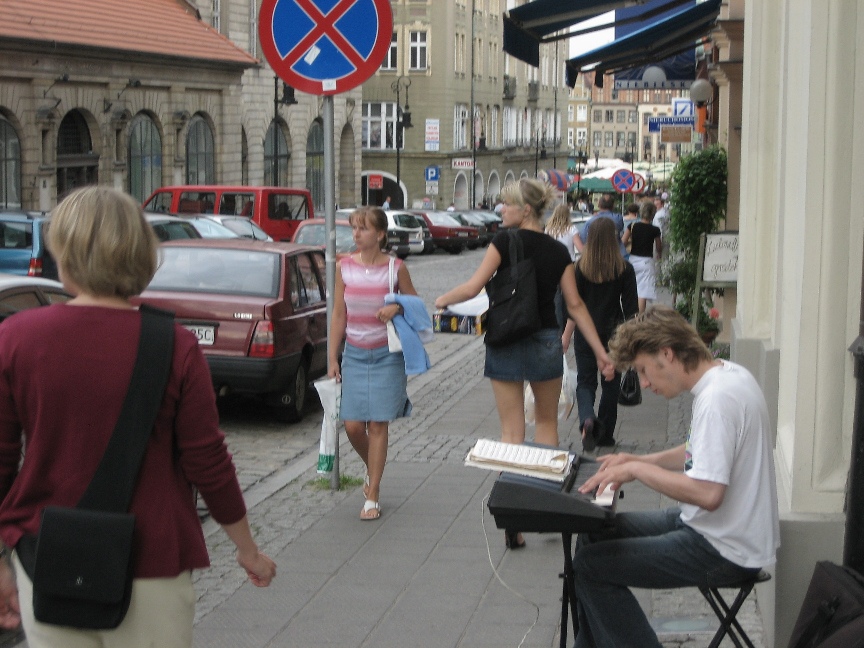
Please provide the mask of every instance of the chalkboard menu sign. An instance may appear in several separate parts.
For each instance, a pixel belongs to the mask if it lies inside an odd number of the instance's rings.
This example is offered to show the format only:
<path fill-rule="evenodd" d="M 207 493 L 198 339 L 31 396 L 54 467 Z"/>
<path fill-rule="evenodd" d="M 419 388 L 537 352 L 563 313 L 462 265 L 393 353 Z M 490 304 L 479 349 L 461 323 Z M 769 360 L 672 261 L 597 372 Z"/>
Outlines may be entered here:
<path fill-rule="evenodd" d="M 702 274 L 700 283 L 704 286 L 714 286 L 721 287 L 733 285 L 737 282 L 737 269 L 739 232 L 720 232 L 706 235 L 704 245 L 704 255 L 702 265 Z"/>

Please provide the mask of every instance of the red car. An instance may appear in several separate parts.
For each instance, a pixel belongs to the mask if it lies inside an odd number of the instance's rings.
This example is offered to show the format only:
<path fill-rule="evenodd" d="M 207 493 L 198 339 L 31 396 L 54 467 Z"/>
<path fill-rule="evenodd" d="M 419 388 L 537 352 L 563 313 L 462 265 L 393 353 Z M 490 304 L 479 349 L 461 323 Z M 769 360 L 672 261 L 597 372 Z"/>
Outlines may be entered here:
<path fill-rule="evenodd" d="M 455 219 L 448 211 L 429 211 L 413 210 L 412 213 L 422 218 L 430 230 L 434 246 L 442 248 L 451 254 L 460 254 L 465 248 L 474 249 L 479 246 L 477 228 L 464 226 Z"/>
<path fill-rule="evenodd" d="M 292 243 L 318 247 L 324 251 L 326 244 L 326 230 L 325 219 L 320 218 L 306 220 L 300 223 L 292 238 Z M 335 220 L 335 244 L 337 259 L 356 251 L 356 245 L 353 238 L 352 226 L 348 220 Z"/>
<path fill-rule="evenodd" d="M 220 396 L 231 393 L 261 397 L 281 420 L 296 421 L 303 417 L 309 381 L 325 374 L 327 363 L 327 327 L 325 265 L 324 254 L 318 249 L 289 243 L 234 239 L 169 240 L 160 246 L 162 262 L 146 291 L 136 300 L 175 312 L 177 321 L 196 334 L 209 365 L 214 388 Z"/>

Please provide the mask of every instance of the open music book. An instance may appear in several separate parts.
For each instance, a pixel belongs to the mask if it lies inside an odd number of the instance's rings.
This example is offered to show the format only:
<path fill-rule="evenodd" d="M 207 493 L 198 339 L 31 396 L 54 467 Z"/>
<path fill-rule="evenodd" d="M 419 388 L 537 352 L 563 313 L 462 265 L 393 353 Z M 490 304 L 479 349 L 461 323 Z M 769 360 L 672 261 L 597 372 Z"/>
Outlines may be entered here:
<path fill-rule="evenodd" d="M 499 442 L 480 438 L 469 452 L 465 460 L 465 465 L 492 470 L 510 472 L 555 481 L 562 482 L 570 469 L 574 456 L 565 450 Z"/>

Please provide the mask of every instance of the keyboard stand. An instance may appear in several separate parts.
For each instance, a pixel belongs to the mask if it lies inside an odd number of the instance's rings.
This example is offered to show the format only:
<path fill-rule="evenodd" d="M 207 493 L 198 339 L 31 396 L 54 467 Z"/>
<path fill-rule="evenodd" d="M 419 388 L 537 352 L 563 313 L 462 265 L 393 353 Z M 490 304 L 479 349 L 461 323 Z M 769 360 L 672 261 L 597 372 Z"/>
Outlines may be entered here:
<path fill-rule="evenodd" d="M 577 610 L 577 599 L 575 591 L 575 575 L 572 556 L 572 533 L 565 532 L 561 534 L 564 554 L 564 570 L 561 576 L 563 580 L 561 620 L 560 627 L 560 648 L 567 648 L 567 636 L 568 608 L 572 619 L 573 635 L 574 639 L 578 635 L 579 625 Z"/>

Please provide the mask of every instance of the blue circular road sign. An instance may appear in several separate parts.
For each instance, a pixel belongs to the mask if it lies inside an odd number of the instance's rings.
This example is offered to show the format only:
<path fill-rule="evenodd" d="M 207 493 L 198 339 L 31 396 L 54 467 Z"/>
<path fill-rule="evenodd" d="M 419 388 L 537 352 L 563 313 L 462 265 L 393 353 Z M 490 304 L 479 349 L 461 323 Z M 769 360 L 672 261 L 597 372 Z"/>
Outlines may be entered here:
<path fill-rule="evenodd" d="M 635 176 L 628 170 L 624 169 L 620 169 L 614 173 L 612 177 L 612 183 L 617 191 L 623 193 L 631 191 L 635 183 Z"/>

